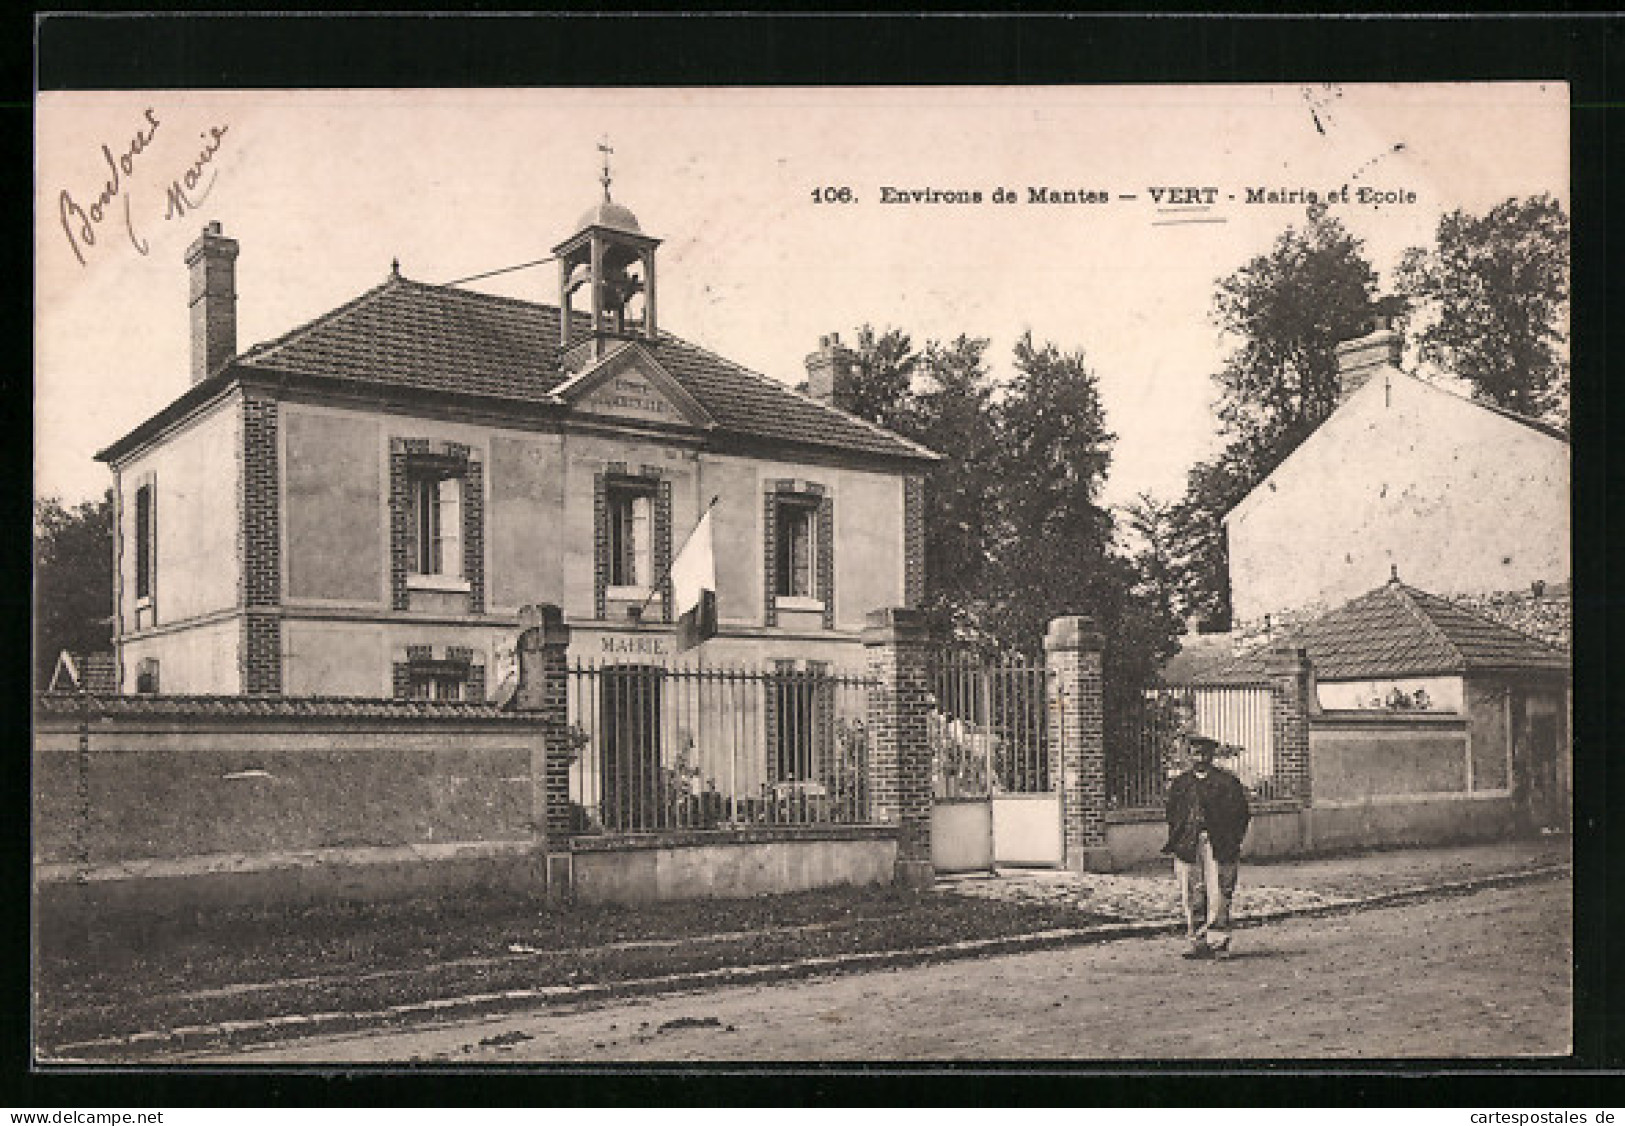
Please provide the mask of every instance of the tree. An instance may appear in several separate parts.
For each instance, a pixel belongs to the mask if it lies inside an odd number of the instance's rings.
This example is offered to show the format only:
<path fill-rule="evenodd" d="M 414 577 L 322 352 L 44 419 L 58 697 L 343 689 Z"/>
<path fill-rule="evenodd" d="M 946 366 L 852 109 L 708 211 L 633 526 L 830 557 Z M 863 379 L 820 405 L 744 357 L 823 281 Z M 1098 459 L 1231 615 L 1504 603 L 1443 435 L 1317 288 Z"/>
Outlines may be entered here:
<path fill-rule="evenodd" d="M 909 428 L 914 374 L 920 360 L 908 335 L 896 329 L 889 329 L 877 336 L 869 324 L 858 329 L 855 369 L 849 382 L 845 384 L 845 409 L 901 433 Z"/>
<path fill-rule="evenodd" d="M 1397 274 L 1398 289 L 1412 300 L 1427 322 L 1415 335 L 1420 358 L 1466 380 L 1480 401 L 1528 415 L 1566 417 L 1568 366 L 1566 358 L 1569 281 L 1569 221 L 1560 204 L 1548 195 L 1523 199 L 1509 198 L 1481 218 L 1456 209 L 1440 218 L 1433 247 L 1408 250 Z"/>
<path fill-rule="evenodd" d="M 1227 544 L 1223 522 L 1224 515 L 1244 498 L 1257 481 L 1244 456 L 1229 450 L 1212 459 L 1197 464 L 1188 472 L 1186 494 L 1171 507 L 1169 545 L 1174 580 L 1179 593 L 1178 605 L 1185 620 L 1194 619 L 1199 631 L 1224 631 L 1232 626 Z"/>
<path fill-rule="evenodd" d="M 944 456 L 929 475 L 926 487 L 926 595 L 923 609 L 938 628 L 958 633 L 975 632 L 984 613 L 993 521 L 998 507 L 999 437 L 992 408 L 993 384 L 985 359 L 989 340 L 961 335 L 946 345 L 930 341 L 918 367 L 919 378 L 904 421 L 904 433 Z"/>
<path fill-rule="evenodd" d="M 1053 617 L 1081 612 L 1093 616 L 1107 640 L 1104 667 L 1106 707 L 1119 708 L 1155 679 L 1156 671 L 1172 652 L 1176 621 L 1173 610 L 1157 592 L 1144 586 L 1135 562 L 1116 549 L 1116 520 L 1099 499 L 1110 469 L 1114 436 L 1108 428 L 1097 379 L 1082 352 L 1064 352 L 1051 343 L 1036 346 L 1029 332 L 1015 344 L 1016 375 L 997 404 L 1000 459 L 997 489 L 999 505 L 991 571 L 993 597 L 986 616 L 987 629 L 1006 649 L 1033 650 Z"/>
<path fill-rule="evenodd" d="M 100 651 L 110 648 L 113 607 L 112 570 L 112 497 L 110 489 L 98 502 L 85 501 L 67 510 L 56 497 L 46 497 L 35 504 L 35 569 L 36 633 L 35 670 L 39 685 L 47 682 L 61 650 Z"/>
<path fill-rule="evenodd" d="M 1256 257 L 1217 282 L 1212 316 L 1224 333 L 1238 341 L 1214 379 L 1222 390 L 1216 413 L 1227 445 L 1219 457 L 1192 467 L 1186 491 L 1171 515 L 1183 608 L 1210 629 L 1228 629 L 1231 616 L 1223 516 L 1302 442 L 1336 407 L 1340 387 L 1334 348 L 1339 342 L 1361 335 L 1380 306 L 1375 297 L 1377 274 L 1364 256 L 1363 244 L 1321 208 L 1316 208 L 1303 228 L 1289 227 L 1276 240 L 1269 253 Z"/>
<path fill-rule="evenodd" d="M 1175 534 L 1174 517 L 1175 505 L 1142 490 L 1123 509 L 1128 531 L 1137 542 L 1132 558 L 1135 566 L 1137 591 L 1157 599 L 1183 614 L 1182 594 L 1178 585 L 1177 563 L 1174 553 Z"/>
<path fill-rule="evenodd" d="M 1112 546 L 1114 530 L 1111 514 L 1098 500 L 1109 469 L 1114 436 L 1107 429 L 1097 381 L 1081 352 L 1063 354 L 1053 343 L 1035 346 L 1029 331 L 1017 341 L 1014 351 L 1016 374 L 998 402 L 996 421 L 999 438 L 997 467 L 999 507 L 994 559 L 998 601 L 991 609 L 989 627 L 1006 645 L 1031 647 L 1043 634 L 1049 618 L 1079 608 Z"/>
<path fill-rule="evenodd" d="M 1364 256 L 1363 244 L 1321 209 L 1315 210 L 1303 230 L 1291 226 L 1279 236 L 1268 255 L 1260 255 L 1218 282 L 1212 315 L 1223 332 L 1239 341 L 1215 378 L 1221 389 L 1218 413 L 1222 431 L 1255 465 L 1276 465 L 1335 408 L 1340 390 L 1334 349 L 1339 342 L 1362 335 L 1373 314 L 1377 274 Z"/>
<path fill-rule="evenodd" d="M 961 336 L 948 343 L 928 342 L 922 354 L 911 353 L 906 336 L 893 329 L 877 337 L 867 327 L 858 333 L 860 358 L 850 399 L 861 413 L 941 453 L 927 486 L 925 611 L 942 632 L 993 651 L 1035 653 L 1051 617 L 1073 613 L 1092 613 L 1108 638 L 1107 693 L 1137 693 L 1172 649 L 1173 617 L 1165 598 L 1144 587 L 1136 563 L 1115 549 L 1115 520 L 1099 499 L 1109 468 L 1112 441 L 1095 377 L 1081 352 L 1064 352 L 1052 343 L 1036 344 L 1028 333 L 1014 345 L 1015 377 L 1005 386 L 996 386 L 987 368 L 987 339 Z"/>

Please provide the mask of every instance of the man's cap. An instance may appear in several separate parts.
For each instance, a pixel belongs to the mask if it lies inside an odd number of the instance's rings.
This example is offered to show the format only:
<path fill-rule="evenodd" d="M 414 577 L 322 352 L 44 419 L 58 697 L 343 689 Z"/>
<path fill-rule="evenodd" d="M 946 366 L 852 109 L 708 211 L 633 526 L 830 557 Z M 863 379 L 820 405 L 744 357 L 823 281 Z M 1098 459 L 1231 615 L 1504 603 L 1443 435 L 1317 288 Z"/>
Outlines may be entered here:
<path fill-rule="evenodd" d="M 1208 736 L 1192 733 L 1186 733 L 1185 739 L 1187 746 L 1193 751 L 1199 751 L 1206 750 L 1215 754 L 1221 745 L 1219 741 Z"/>

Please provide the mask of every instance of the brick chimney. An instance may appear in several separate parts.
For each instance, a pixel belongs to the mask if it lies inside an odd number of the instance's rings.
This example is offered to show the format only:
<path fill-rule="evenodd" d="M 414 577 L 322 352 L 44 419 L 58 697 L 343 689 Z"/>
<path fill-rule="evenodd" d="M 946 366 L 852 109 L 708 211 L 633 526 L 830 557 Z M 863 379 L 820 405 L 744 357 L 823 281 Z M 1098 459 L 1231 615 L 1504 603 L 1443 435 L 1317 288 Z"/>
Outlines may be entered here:
<path fill-rule="evenodd" d="M 819 339 L 819 349 L 806 357 L 805 363 L 808 375 L 808 391 L 815 398 L 824 403 L 844 409 L 849 401 L 850 385 L 856 366 L 856 354 L 840 341 L 838 333 L 832 333 Z"/>
<path fill-rule="evenodd" d="M 1392 327 L 1392 318 L 1386 315 L 1379 315 L 1374 320 L 1374 329 L 1367 335 L 1339 343 L 1335 349 L 1339 380 L 1339 406 L 1361 388 L 1377 370 L 1385 366 L 1398 367 L 1402 355 L 1403 339 Z"/>
<path fill-rule="evenodd" d="M 235 262 L 239 249 L 237 241 L 223 235 L 220 222 L 211 220 L 186 253 L 186 263 L 190 270 L 191 380 L 193 384 L 203 381 L 236 355 L 236 315 Z"/>

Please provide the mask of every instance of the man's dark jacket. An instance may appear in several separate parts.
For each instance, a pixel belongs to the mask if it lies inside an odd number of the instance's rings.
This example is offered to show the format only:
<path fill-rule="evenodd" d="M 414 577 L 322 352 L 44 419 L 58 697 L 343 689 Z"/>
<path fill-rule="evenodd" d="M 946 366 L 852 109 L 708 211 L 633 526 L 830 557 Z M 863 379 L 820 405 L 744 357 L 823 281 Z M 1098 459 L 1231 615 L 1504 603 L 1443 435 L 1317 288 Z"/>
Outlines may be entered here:
<path fill-rule="evenodd" d="M 1203 826 L 1208 831 L 1215 859 L 1219 863 L 1233 863 L 1239 860 L 1241 845 L 1250 821 L 1250 813 L 1246 789 L 1237 777 L 1214 766 L 1203 780 L 1190 771 L 1178 775 L 1170 785 L 1166 801 L 1169 838 L 1162 850 L 1188 863 L 1198 863 L 1198 835 Z"/>

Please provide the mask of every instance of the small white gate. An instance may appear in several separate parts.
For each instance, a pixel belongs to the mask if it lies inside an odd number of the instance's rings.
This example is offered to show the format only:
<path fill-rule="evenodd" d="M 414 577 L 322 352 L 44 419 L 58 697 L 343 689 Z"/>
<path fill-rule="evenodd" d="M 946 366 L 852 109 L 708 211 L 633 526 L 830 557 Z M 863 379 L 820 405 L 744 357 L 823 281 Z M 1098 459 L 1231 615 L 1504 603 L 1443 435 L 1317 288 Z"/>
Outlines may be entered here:
<path fill-rule="evenodd" d="M 932 833 L 932 859 L 937 872 L 989 871 L 998 866 L 1059 866 L 1063 863 L 1059 772 L 1052 767 L 1047 705 L 1049 678 L 1044 666 L 1015 657 L 994 663 L 962 654 L 939 654 L 932 670 L 933 706 L 929 724 L 935 791 Z"/>
<path fill-rule="evenodd" d="M 1187 733 L 1202 734 L 1219 741 L 1222 765 L 1238 775 L 1256 797 L 1271 798 L 1276 789 L 1272 691 L 1268 683 L 1180 684 L 1146 689 L 1132 705 L 1107 713 L 1105 735 L 1107 796 L 1109 808 L 1128 810 L 1162 809 L 1169 777 L 1184 765 L 1182 736 Z"/>

